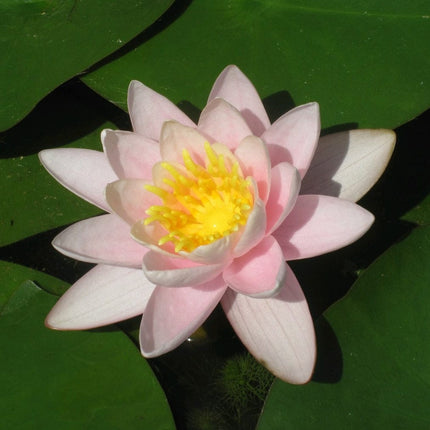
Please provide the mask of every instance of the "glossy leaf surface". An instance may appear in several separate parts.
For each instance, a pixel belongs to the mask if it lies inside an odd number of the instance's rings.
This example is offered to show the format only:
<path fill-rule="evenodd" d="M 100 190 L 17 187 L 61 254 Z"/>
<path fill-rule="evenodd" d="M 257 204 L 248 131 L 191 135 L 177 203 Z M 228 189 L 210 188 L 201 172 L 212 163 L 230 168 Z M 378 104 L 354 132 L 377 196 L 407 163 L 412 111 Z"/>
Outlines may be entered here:
<path fill-rule="evenodd" d="M 24 121 L 1 135 L 0 169 L 2 176 L 0 183 L 0 245 L 3 246 L 35 234 L 99 214 L 101 211 L 64 188 L 48 173 L 40 163 L 37 155 L 40 150 L 58 146 L 82 147 L 101 151 L 100 133 L 103 128 L 118 128 L 118 121 L 122 121 L 122 112 L 118 113 L 119 109 L 111 109 L 109 104 L 90 92 L 85 86 L 72 84 L 58 90 L 45 99 Z"/>
<path fill-rule="evenodd" d="M 0 311 L 0 340 L 3 347 L 0 356 L 1 371 L 0 376 L 1 395 L 0 410 L 3 428 L 32 429 L 36 428 L 53 429 L 61 428 L 73 430 L 79 428 L 104 429 L 128 429 L 155 428 L 163 430 L 175 429 L 166 399 L 149 366 L 132 343 L 124 333 L 113 328 L 89 332 L 55 332 L 44 327 L 43 318 L 55 302 L 56 298 L 40 289 L 31 280 L 20 284 L 15 284 L 12 294 Z M 5 288 L 3 279 L 0 288 Z"/>
<path fill-rule="evenodd" d="M 361 127 L 394 128 L 416 116 L 427 107 L 430 96 L 429 74 L 430 64 L 430 45 L 423 42 L 430 37 L 428 2 L 417 0 L 408 3 L 386 0 L 376 3 L 365 0 L 350 2 L 314 0 L 307 2 L 273 0 L 269 1 L 254 0 L 243 2 L 194 0 L 185 8 L 181 1 L 157 24 L 161 31 L 153 37 L 141 37 L 127 53 L 83 78 L 85 82 L 101 94 L 125 108 L 127 85 L 133 79 L 140 80 L 177 103 L 187 101 L 181 107 L 195 114 L 192 105 L 202 110 L 214 79 L 227 64 L 236 64 L 247 74 L 262 96 L 273 119 L 293 106 L 317 100 L 321 106 L 323 127 L 345 124 Z"/>
<path fill-rule="evenodd" d="M 430 227 L 419 227 L 400 243 L 391 248 L 363 273 L 346 297 L 331 307 L 317 323 L 317 335 L 319 346 L 319 359 L 313 382 L 303 387 L 292 387 L 277 380 L 268 396 L 257 430 L 295 428 L 305 429 L 326 428 L 336 429 L 355 428 L 384 428 L 399 429 L 403 428 L 426 429 L 430 423 L 429 405 L 430 399 L 430 346 L 429 339 L 430 273 L 427 268 L 430 257 Z"/>
<path fill-rule="evenodd" d="M 173 0 L 124 0 L 120 2 L 108 0 L 85 0 L 23 1 L 3 0 L 0 4 L 0 15 L 2 19 L 0 34 L 1 65 L 0 70 L 0 130 L 7 129 L 25 116 L 39 100 L 60 84 L 93 65 L 107 55 L 120 48 L 159 17 L 171 4 Z"/>

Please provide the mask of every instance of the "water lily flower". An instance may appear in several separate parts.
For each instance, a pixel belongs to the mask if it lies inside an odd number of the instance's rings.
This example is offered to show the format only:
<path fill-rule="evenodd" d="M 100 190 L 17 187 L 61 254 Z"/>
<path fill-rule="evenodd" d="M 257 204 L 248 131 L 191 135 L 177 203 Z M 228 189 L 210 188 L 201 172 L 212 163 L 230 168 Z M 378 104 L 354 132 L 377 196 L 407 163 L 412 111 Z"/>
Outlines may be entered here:
<path fill-rule="evenodd" d="M 197 125 L 166 98 L 135 80 L 130 84 L 127 102 L 134 131 L 103 130 L 102 134 L 103 152 L 84 149 L 50 149 L 39 153 L 42 164 L 66 188 L 108 213 L 76 223 L 54 238 L 53 247 L 69 257 L 98 264 L 71 287 L 59 300 L 46 319 L 47 327 L 64 330 L 89 329 L 143 314 L 140 332 L 141 353 L 146 357 L 154 357 L 172 350 L 190 336 L 205 320 L 219 302 L 236 333 L 251 353 L 279 378 L 295 384 L 306 383 L 312 375 L 316 354 L 314 328 L 305 297 L 295 276 L 286 261 L 317 256 L 347 245 L 361 237 L 373 223 L 373 216 L 355 203 L 377 180 L 385 168 L 393 149 L 395 138 L 393 132 L 386 130 L 357 130 L 320 137 L 319 106 L 315 103 L 298 106 L 271 124 L 256 89 L 236 66 L 228 66 L 217 78 Z"/>

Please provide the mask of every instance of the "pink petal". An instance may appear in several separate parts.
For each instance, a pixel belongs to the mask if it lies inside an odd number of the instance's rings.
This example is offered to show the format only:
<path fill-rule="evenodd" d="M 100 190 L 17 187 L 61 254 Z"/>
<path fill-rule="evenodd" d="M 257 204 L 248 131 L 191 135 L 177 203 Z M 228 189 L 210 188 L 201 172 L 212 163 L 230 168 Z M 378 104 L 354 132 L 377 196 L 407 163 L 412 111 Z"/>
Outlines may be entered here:
<path fill-rule="evenodd" d="M 310 103 L 305 105 L 299 106 L 291 110 L 278 119 L 261 137 L 267 143 L 273 167 L 284 160 L 295 166 L 300 173 L 302 178 L 305 174 L 313 157 L 319 137 L 320 127 L 319 107 L 317 103 Z"/>
<path fill-rule="evenodd" d="M 264 107 L 258 94 L 255 88 L 249 79 L 241 72 L 237 66 L 231 65 L 226 67 L 218 77 L 214 84 L 211 92 L 209 96 L 208 103 L 217 98 L 222 98 L 239 110 L 254 135 L 259 136 L 270 126 L 270 122 Z"/>
<path fill-rule="evenodd" d="M 209 102 L 202 112 L 199 121 L 198 126 L 199 130 L 213 142 L 218 142 L 226 145 L 231 149 L 235 149 L 246 136 L 252 135 L 252 132 L 238 110 L 224 100 L 217 98 Z"/>
<path fill-rule="evenodd" d="M 45 149 L 38 154 L 41 162 L 49 173 L 66 188 L 80 197 L 106 211 L 110 211 L 104 196 L 104 190 L 108 182 L 116 181 L 117 177 L 110 166 L 106 157 L 103 152 L 85 149 L 70 148 Z"/>
<path fill-rule="evenodd" d="M 266 203 L 269 192 L 270 184 L 271 164 L 267 147 L 262 140 L 255 136 L 248 136 L 241 141 L 234 154 L 238 158 L 244 177 L 252 176 L 255 180 L 257 184 L 259 197 Z"/>
<path fill-rule="evenodd" d="M 386 167 L 394 149 L 396 137 L 394 132 L 390 130 L 353 130 L 324 136 L 320 139 L 317 150 L 302 184 L 302 194 L 321 194 L 334 196 L 353 201 L 359 200 L 376 182 L 382 174 Z"/>
<path fill-rule="evenodd" d="M 164 124 L 161 131 L 160 144 L 160 149 L 162 160 L 167 162 L 183 164 L 183 150 L 186 149 L 189 153 L 194 162 L 203 165 L 205 164 L 206 154 L 204 147 L 204 143 L 208 140 L 198 132 L 195 128 L 187 127 L 175 121 L 169 121 Z"/>
<path fill-rule="evenodd" d="M 139 220 L 147 217 L 146 211 L 150 206 L 161 204 L 162 200 L 153 193 L 145 189 L 144 186 L 149 182 L 139 179 L 122 179 L 109 184 L 106 188 L 106 199 L 112 210 L 120 217 L 129 224 L 132 225 Z"/>
<path fill-rule="evenodd" d="M 312 195 L 300 195 L 295 206 L 287 218 L 273 234 L 283 249 L 285 260 L 308 258 L 327 253 L 343 247 L 359 239 L 370 227 L 374 220 L 373 215 L 361 207 L 348 201 L 328 196 Z"/>
<path fill-rule="evenodd" d="M 159 246 L 159 240 L 169 233 L 156 221 L 146 226 L 143 221 L 138 221 L 132 226 L 131 233 L 132 237 L 138 242 L 152 250 L 172 258 L 180 256 L 196 263 L 207 264 L 220 264 L 224 265 L 231 261 L 232 255 L 231 251 L 233 246 L 236 242 L 236 233 L 221 238 L 207 245 L 203 245 L 196 248 L 191 252 L 179 251 L 177 254 L 174 249 L 174 245 L 169 241 Z"/>
<path fill-rule="evenodd" d="M 290 164 L 286 162 L 281 162 L 272 169 L 271 176 L 271 184 L 269 198 L 266 204 L 267 223 L 266 234 L 270 234 L 276 230 L 290 212 L 296 201 L 300 188 L 300 176 L 297 170 Z"/>
<path fill-rule="evenodd" d="M 315 337 L 312 320 L 305 298 L 298 282 L 288 265 L 286 285 L 277 296 L 265 299 L 251 298 L 228 289 L 221 302 L 228 319 L 241 340 L 253 356 L 263 364 L 277 377 L 287 382 L 295 384 L 304 384 L 311 378 L 316 358 L 316 352 Z"/>
<path fill-rule="evenodd" d="M 147 225 L 144 224 L 144 220 L 139 220 L 132 226 L 131 231 L 131 235 L 134 240 L 150 249 L 168 256 L 173 257 L 177 256 L 174 250 L 174 246 L 171 242 L 167 242 L 162 245 L 158 245 L 160 239 L 167 235 L 169 233 L 157 221 L 153 222 Z"/>
<path fill-rule="evenodd" d="M 140 334 L 141 353 L 146 357 L 155 357 L 170 351 L 189 337 L 206 319 L 220 300 L 226 289 L 225 284 L 221 276 L 200 286 L 176 288 L 157 287 L 148 304 L 142 319 Z"/>
<path fill-rule="evenodd" d="M 85 262 L 106 264 L 140 268 L 142 263 L 143 256 L 147 251 L 147 249 L 133 240 L 130 234 L 130 226 L 115 215 L 108 214 L 78 222 L 64 230 L 54 238 L 53 245 L 59 252 L 71 258 Z"/>
<path fill-rule="evenodd" d="M 135 178 L 151 180 L 152 176 L 152 165 L 161 160 L 159 143 L 136 133 L 125 131 L 116 131 L 105 129 L 102 133 L 101 137 L 104 147 L 104 151 L 109 162 L 119 179 L 128 178 Z"/>
<path fill-rule="evenodd" d="M 45 323 L 47 327 L 62 330 L 82 330 L 102 326 L 124 320 L 143 313 L 154 287 L 145 277 L 141 270 L 112 266 L 98 265 L 77 281 L 59 300 L 47 316 Z"/>
<path fill-rule="evenodd" d="M 197 247 L 191 252 L 180 251 L 179 254 L 195 262 L 206 264 L 228 264 L 226 263 L 232 259 L 232 248 L 236 242 L 237 233 L 234 233 L 221 238 L 211 243 Z"/>
<path fill-rule="evenodd" d="M 148 280 L 155 284 L 166 287 L 181 287 L 198 285 L 211 280 L 218 276 L 224 268 L 224 264 L 199 264 L 183 258 L 171 258 L 153 251 L 149 251 L 143 260 L 143 270 Z"/>
<path fill-rule="evenodd" d="M 260 242 L 260 241 L 264 236 L 266 228 L 266 215 L 264 202 L 257 197 L 254 197 L 254 206 L 249 216 L 242 234 L 234 249 L 233 254 L 235 258 L 239 257 L 243 255 Z"/>
<path fill-rule="evenodd" d="M 158 141 L 163 123 L 167 121 L 174 120 L 191 127 L 195 127 L 195 124 L 184 113 L 165 97 L 159 94 L 148 87 L 137 81 L 131 81 L 128 92 L 128 108 L 134 131 L 151 139 Z"/>
<path fill-rule="evenodd" d="M 263 239 L 260 243 L 243 256 L 234 260 L 224 271 L 223 275 L 225 280 L 229 287 L 233 288 L 236 292 L 254 297 L 270 297 L 277 293 L 280 288 L 284 286 L 286 279 L 286 266 L 281 247 L 271 235 Z"/>

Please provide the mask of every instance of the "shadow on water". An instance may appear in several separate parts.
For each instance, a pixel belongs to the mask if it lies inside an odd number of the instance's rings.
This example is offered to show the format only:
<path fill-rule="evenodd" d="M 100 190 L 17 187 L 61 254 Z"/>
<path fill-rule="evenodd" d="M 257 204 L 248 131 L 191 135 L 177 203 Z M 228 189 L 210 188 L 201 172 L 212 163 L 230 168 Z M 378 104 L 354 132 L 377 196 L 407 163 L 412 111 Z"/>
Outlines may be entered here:
<path fill-rule="evenodd" d="M 342 376 L 343 366 L 342 352 L 339 343 L 335 334 L 327 320 L 322 315 L 316 322 L 315 326 L 317 343 L 317 352 L 318 350 L 317 360 L 312 380 L 316 382 L 327 383 L 334 383 L 339 382 Z"/>
<path fill-rule="evenodd" d="M 285 91 L 280 91 L 270 95 L 264 98 L 263 103 L 264 106 L 271 122 L 272 123 L 285 113 L 295 107 L 294 101 L 290 93 L 284 90 Z"/>
<path fill-rule="evenodd" d="M 0 260 L 22 265 L 38 271 L 46 273 L 69 283 L 73 283 L 94 266 L 93 264 L 80 262 L 67 257 L 61 254 L 52 247 L 51 243 L 54 237 L 65 228 L 61 227 L 40 233 L 0 248 Z"/>
<path fill-rule="evenodd" d="M 131 129 L 129 118 L 126 113 L 97 94 L 77 79 L 72 79 L 58 88 L 47 96 L 20 122 L 10 129 L 0 134 L 0 158 L 7 158 L 31 155 L 48 148 L 59 147 L 75 141 L 94 131 L 107 121 L 112 123 L 119 129 Z"/>

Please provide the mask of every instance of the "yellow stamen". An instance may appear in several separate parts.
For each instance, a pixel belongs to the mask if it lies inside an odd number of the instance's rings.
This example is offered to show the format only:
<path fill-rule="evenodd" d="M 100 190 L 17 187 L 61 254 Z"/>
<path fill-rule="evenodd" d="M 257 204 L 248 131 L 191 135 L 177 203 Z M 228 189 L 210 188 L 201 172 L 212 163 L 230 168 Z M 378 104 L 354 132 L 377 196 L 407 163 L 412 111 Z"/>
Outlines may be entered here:
<path fill-rule="evenodd" d="M 146 185 L 145 188 L 158 196 L 163 200 L 163 204 L 151 206 L 146 212 L 148 216 L 144 221 L 145 225 L 155 222 L 161 224 L 168 233 L 159 240 L 160 246 L 168 242 L 173 242 L 176 253 L 182 250 L 190 252 L 199 246 L 208 244 L 232 233 L 239 230 L 241 226 L 245 225 L 253 204 L 250 181 L 242 177 L 237 161 L 233 162 L 229 159 L 227 164 L 223 154 L 218 155 L 207 141 L 205 147 L 207 162 L 205 167 L 195 163 L 185 148 L 182 153 L 185 169 L 178 168 L 167 162 L 160 163 L 162 167 L 170 174 L 172 178 L 164 178 L 162 182 L 170 187 L 170 191 L 153 185 Z"/>

